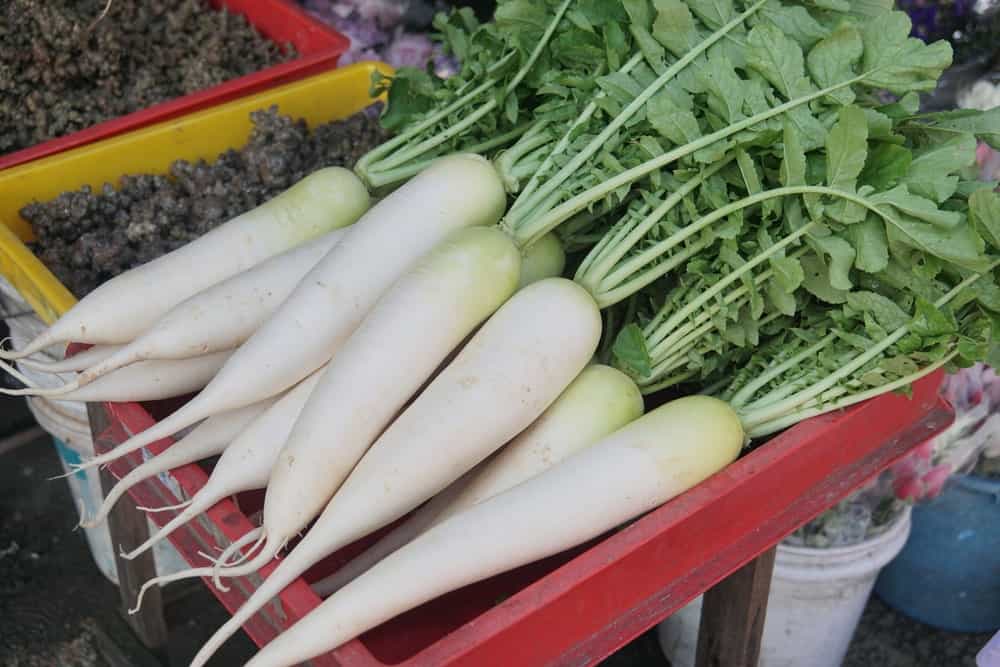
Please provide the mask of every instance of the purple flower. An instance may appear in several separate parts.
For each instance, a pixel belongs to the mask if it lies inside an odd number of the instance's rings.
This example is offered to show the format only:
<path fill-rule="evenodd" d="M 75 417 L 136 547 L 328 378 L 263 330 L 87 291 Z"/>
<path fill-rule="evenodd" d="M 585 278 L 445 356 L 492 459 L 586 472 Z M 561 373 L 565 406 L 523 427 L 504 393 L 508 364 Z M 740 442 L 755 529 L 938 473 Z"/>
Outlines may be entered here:
<path fill-rule="evenodd" d="M 434 46 L 428 37 L 422 34 L 407 33 L 401 30 L 397 30 L 392 41 L 385 52 L 385 60 L 394 67 L 401 67 L 405 66 L 419 68 L 424 68 L 433 55 Z"/>

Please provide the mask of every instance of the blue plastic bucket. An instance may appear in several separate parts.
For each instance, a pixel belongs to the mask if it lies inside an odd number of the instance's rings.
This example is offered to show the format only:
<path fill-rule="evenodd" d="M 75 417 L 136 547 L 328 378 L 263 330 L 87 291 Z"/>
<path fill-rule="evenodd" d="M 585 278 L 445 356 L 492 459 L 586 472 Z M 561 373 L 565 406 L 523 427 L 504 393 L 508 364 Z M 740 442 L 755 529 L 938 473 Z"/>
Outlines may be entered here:
<path fill-rule="evenodd" d="M 907 543 L 898 556 L 882 570 L 875 586 L 876 594 L 899 612 L 934 627 L 957 632 L 988 632 L 1000 629 L 1000 481 L 958 474 L 949 480 L 940 496 L 913 508 L 911 533 Z"/>

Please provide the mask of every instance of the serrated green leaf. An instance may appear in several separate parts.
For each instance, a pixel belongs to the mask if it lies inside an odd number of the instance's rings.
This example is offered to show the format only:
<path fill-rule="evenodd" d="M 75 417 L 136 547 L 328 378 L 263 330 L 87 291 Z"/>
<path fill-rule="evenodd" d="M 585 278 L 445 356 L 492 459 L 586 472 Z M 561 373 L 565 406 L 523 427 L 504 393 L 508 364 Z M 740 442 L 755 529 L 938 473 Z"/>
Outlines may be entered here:
<path fill-rule="evenodd" d="M 983 188 L 972 193 L 968 199 L 970 220 L 980 235 L 996 249 L 1000 249 L 1000 194 L 990 189 Z"/>
<path fill-rule="evenodd" d="M 830 284 L 829 275 L 829 269 L 822 256 L 813 254 L 802 257 L 801 262 L 804 273 L 803 284 L 804 288 L 822 301 L 832 304 L 840 304 L 846 301 L 847 291 L 835 288 Z"/>
<path fill-rule="evenodd" d="M 515 124 L 517 121 L 519 108 L 518 103 L 518 97 L 512 94 L 507 96 L 504 102 L 504 115 L 511 124 Z"/>
<path fill-rule="evenodd" d="M 897 143 L 902 143 L 904 140 L 902 136 L 894 136 L 892 132 L 893 130 L 893 119 L 889 116 L 874 109 L 866 107 L 864 110 L 868 124 L 869 131 L 868 132 L 870 139 L 880 139 Z"/>
<path fill-rule="evenodd" d="M 719 28 L 732 19 L 735 15 L 732 0 L 686 0 L 687 4 L 695 15 L 705 24 L 714 30 Z"/>
<path fill-rule="evenodd" d="M 761 11 L 762 16 L 805 49 L 809 48 L 828 35 L 829 31 L 812 16 L 804 7 L 784 5 L 778 0 L 770 0 Z"/>
<path fill-rule="evenodd" d="M 615 70 L 621 67 L 622 61 L 630 55 L 628 51 L 629 47 L 626 36 L 619 22 L 609 22 L 604 26 L 603 31 L 607 55 L 608 67 Z"/>
<path fill-rule="evenodd" d="M 847 294 L 847 305 L 854 310 L 859 312 L 870 313 L 881 326 L 890 331 L 906 325 L 912 318 L 892 300 L 882 295 L 868 291 L 858 290 Z"/>
<path fill-rule="evenodd" d="M 828 257 L 829 281 L 832 287 L 839 290 L 849 290 L 852 286 L 850 275 L 850 270 L 854 263 L 855 257 L 854 248 L 844 239 L 834 235 L 820 237 L 810 236 L 809 241 L 812 246 Z"/>
<path fill-rule="evenodd" d="M 860 34 L 853 25 L 845 24 L 817 43 L 809 52 L 807 62 L 810 73 L 819 87 L 826 88 L 855 77 L 855 68 L 862 55 L 863 48 Z M 842 88 L 828 95 L 831 100 L 840 105 L 851 104 L 854 100 L 854 92 L 849 88 Z"/>
<path fill-rule="evenodd" d="M 880 143 L 871 148 L 863 170 L 860 176 L 861 182 L 874 188 L 879 191 L 894 188 L 906 174 L 910 166 L 912 155 L 908 149 L 894 144 Z"/>
<path fill-rule="evenodd" d="M 707 94 L 708 108 L 730 124 L 743 119 L 742 109 L 744 102 L 744 84 L 727 58 L 723 55 L 717 55 L 710 58 L 698 71 L 698 78 Z"/>
<path fill-rule="evenodd" d="M 652 362 L 648 352 L 642 330 L 636 323 L 630 323 L 621 329 L 615 339 L 612 349 L 613 354 L 619 367 L 633 375 L 640 378 L 650 376 Z"/>
<path fill-rule="evenodd" d="M 805 77 L 804 58 L 801 47 L 782 33 L 777 27 L 769 24 L 761 24 L 754 27 L 748 35 L 747 42 L 748 47 L 747 56 L 748 65 L 758 72 L 787 98 L 792 98 L 810 93 L 814 90 L 810 81 Z"/>
<path fill-rule="evenodd" d="M 782 186 L 802 185 L 806 183 L 805 177 L 806 167 L 806 157 L 802 147 L 799 132 L 796 126 L 786 119 L 784 125 L 782 155 L 779 178 Z"/>
<path fill-rule="evenodd" d="M 909 192 L 906 185 L 900 185 L 890 190 L 873 195 L 869 199 L 881 210 L 885 210 L 886 205 L 893 207 L 897 211 L 917 220 L 946 229 L 953 229 L 962 223 L 964 217 L 958 212 L 939 209 L 933 201 Z"/>
<path fill-rule="evenodd" d="M 911 193 L 942 203 L 954 194 L 959 178 L 954 174 L 964 168 L 975 164 L 976 154 L 976 140 L 971 134 L 962 134 L 942 143 L 915 152 L 909 169 L 902 181 Z"/>
<path fill-rule="evenodd" d="M 893 242 L 902 243 L 922 250 L 932 255 L 975 271 L 985 270 L 989 262 L 982 254 L 984 241 L 967 225 L 961 225 L 953 229 L 946 229 L 904 216 L 892 216 L 893 222 L 887 229 L 891 248 Z"/>
<path fill-rule="evenodd" d="M 882 271 L 887 267 L 889 259 L 888 241 L 886 235 L 885 226 L 882 220 L 873 214 L 869 214 L 863 222 L 849 226 L 848 233 L 855 250 L 855 266 L 860 270 L 871 273 L 876 273 Z"/>
<path fill-rule="evenodd" d="M 983 111 L 967 109 L 924 114 L 908 119 L 908 124 L 921 126 L 923 130 L 932 136 L 941 139 L 958 134 L 971 134 L 982 140 L 994 148 L 1000 150 L 1000 105 L 989 110 Z M 911 116 L 918 110 L 915 104 L 909 112 Z"/>
<path fill-rule="evenodd" d="M 651 125 L 663 136 L 675 144 L 684 145 L 699 138 L 701 133 L 697 120 L 692 112 L 678 106 L 670 94 L 664 91 L 653 96 L 647 104 L 647 118 Z"/>
<path fill-rule="evenodd" d="M 653 19 L 653 14 L 648 0 L 622 0 L 622 5 L 628 15 L 630 24 L 648 30 L 652 23 Z"/>
<path fill-rule="evenodd" d="M 623 23 L 629 19 L 622 2 L 618 1 L 598 0 L 574 0 L 573 9 L 583 15 L 593 25 L 602 26 L 611 23 Z"/>
<path fill-rule="evenodd" d="M 529 0 L 510 0 L 498 4 L 493 19 L 498 29 L 506 33 L 523 35 L 528 39 L 540 39 L 548 25 L 550 17 L 543 3 L 533 2 Z"/>
<path fill-rule="evenodd" d="M 762 186 L 759 173 L 753 160 L 745 150 L 741 149 L 737 151 L 737 163 L 747 190 L 748 194 L 755 194 L 762 191 Z"/>
<path fill-rule="evenodd" d="M 802 285 L 804 278 L 804 271 L 802 266 L 798 259 L 791 257 L 770 257 L 769 264 L 774 274 L 773 282 L 785 292 L 791 294 Z"/>
<path fill-rule="evenodd" d="M 939 41 L 929 45 L 916 38 L 909 37 L 911 26 L 910 18 L 903 12 L 893 11 L 879 14 L 863 24 L 862 39 L 864 45 L 862 66 L 864 82 L 871 87 L 882 88 L 898 94 L 933 90 L 943 70 L 950 66 L 952 61 L 952 48 L 947 42 Z"/>
<path fill-rule="evenodd" d="M 851 8 L 851 3 L 847 0 L 808 0 L 808 4 L 818 8 L 838 12 L 848 12 Z"/>
<path fill-rule="evenodd" d="M 399 68 L 391 79 L 386 109 L 379 120 L 386 129 L 393 130 L 403 127 L 434 107 L 433 92 L 433 84 L 430 75 L 425 71 L 412 68 Z"/>
<path fill-rule="evenodd" d="M 656 12 L 652 33 L 654 38 L 675 56 L 682 57 L 698 43 L 699 37 L 695 20 L 688 6 L 680 0 L 654 0 L 654 5 Z"/>
<path fill-rule="evenodd" d="M 867 138 L 868 126 L 863 110 L 854 106 L 848 106 L 841 109 L 838 115 L 838 119 L 828 134 L 826 142 L 827 167 L 826 182 L 830 187 L 853 192 L 858 177 L 864 167 L 867 154 Z"/>
<path fill-rule="evenodd" d="M 783 289 L 773 280 L 767 282 L 767 290 L 768 296 L 775 308 L 784 315 L 790 316 L 795 314 L 797 305 L 794 294 Z"/>
<path fill-rule="evenodd" d="M 932 303 L 918 297 L 915 306 L 915 313 L 910 324 L 910 332 L 924 338 L 942 336 L 958 332 L 958 326 L 953 315 L 939 309 Z"/>
<path fill-rule="evenodd" d="M 654 71 L 658 74 L 662 74 L 666 69 L 666 65 L 664 61 L 666 50 L 653 37 L 651 33 L 643 27 L 633 24 L 628 27 L 641 51 L 645 60 Z"/>

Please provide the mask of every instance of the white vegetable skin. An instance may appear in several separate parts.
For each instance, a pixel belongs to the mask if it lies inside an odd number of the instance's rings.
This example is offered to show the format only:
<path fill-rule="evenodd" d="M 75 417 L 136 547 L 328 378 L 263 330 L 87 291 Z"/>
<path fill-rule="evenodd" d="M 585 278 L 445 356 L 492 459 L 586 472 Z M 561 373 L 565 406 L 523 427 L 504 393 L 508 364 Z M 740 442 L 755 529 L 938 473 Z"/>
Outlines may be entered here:
<path fill-rule="evenodd" d="M 84 370 L 103 361 L 124 347 L 124 345 L 95 345 L 72 356 L 53 361 L 39 361 L 27 358 L 18 360 L 18 365 L 53 374 L 70 373 Z"/>
<path fill-rule="evenodd" d="M 643 399 L 637 386 L 626 374 L 608 366 L 597 364 L 587 367 L 537 420 L 489 459 L 416 510 L 412 516 L 333 574 L 315 583 L 312 589 L 325 598 L 428 528 L 461 511 L 535 476 L 576 452 L 590 446 L 643 414 Z"/>
<path fill-rule="evenodd" d="M 156 475 L 221 453 L 249 423 L 274 403 L 273 398 L 236 410 L 227 412 L 208 418 L 186 435 L 164 451 L 131 470 L 116 483 L 106 495 L 100 507 L 93 517 L 81 522 L 82 527 L 93 527 L 103 521 L 120 498 L 133 486 Z"/>
<path fill-rule="evenodd" d="M 127 454 L 216 413 L 241 407 L 284 391 L 331 359 L 381 295 L 422 256 L 451 233 L 463 227 L 495 224 L 504 209 L 505 195 L 494 168 L 482 157 L 457 154 L 439 160 L 381 201 L 352 226 L 336 246 L 304 277 L 281 306 L 236 352 L 200 394 L 166 418 L 115 449 Z M 116 458 L 113 451 L 100 463 Z"/>
<path fill-rule="evenodd" d="M 80 387 L 108 372 L 136 362 L 151 359 L 173 359 L 186 358 L 237 347 L 250 337 L 287 297 L 303 277 L 344 235 L 346 229 L 337 229 L 263 262 L 204 290 L 175 306 L 142 335 L 103 361 L 85 369 L 78 379 Z"/>
<path fill-rule="evenodd" d="M 520 272 L 520 255 L 510 238 L 497 228 L 460 229 L 435 248 L 385 294 L 330 363 L 291 434 L 268 481 L 263 512 L 263 528 L 268 542 L 256 558 L 232 573 L 220 572 L 225 576 L 249 573 L 262 566 L 318 515 L 373 442 L 448 355 L 515 292 Z"/>
<path fill-rule="evenodd" d="M 139 555 L 189 520 L 210 508 L 224 498 L 243 491 L 264 488 L 282 445 L 319 379 L 320 372 L 316 372 L 288 392 L 249 423 L 225 449 L 213 469 L 205 485 L 193 496 L 192 501 L 184 510 L 138 547 L 123 556 L 130 559 Z"/>
<path fill-rule="evenodd" d="M 711 397 L 691 396 L 663 405 L 602 440 L 522 484 L 481 502 L 435 526 L 364 573 L 264 647 L 245 667 L 281 667 L 293 665 L 334 649 L 362 633 L 410 609 L 453 590 L 577 546 L 656 507 L 697 484 L 735 460 L 745 439 L 737 414 L 726 404 Z"/>
<path fill-rule="evenodd" d="M 210 639 L 194 659 L 192 666 L 201 667 L 218 647 L 271 598 L 312 565 L 338 549 L 408 513 L 479 463 L 524 429 L 548 407 L 590 361 L 600 338 L 601 322 L 596 304 L 583 288 L 564 278 L 551 278 L 529 285 L 506 302 L 479 330 L 452 361 L 370 447 L 305 536 L 228 622 Z"/>
<path fill-rule="evenodd" d="M 191 393 L 204 388 L 233 354 L 232 349 L 191 358 L 172 360 L 152 360 L 136 363 L 109 373 L 82 387 L 73 389 L 71 385 L 47 389 L 34 389 L 2 390 L 0 393 L 11 395 L 51 396 L 62 401 L 97 402 L 135 402 L 166 399 Z"/>
<path fill-rule="evenodd" d="M 363 184 L 350 170 L 331 166 L 312 173 L 282 193 L 252 210 L 238 216 L 174 251 L 112 278 L 87 295 L 22 350 L 1 354 L 0 358 L 15 359 L 37 352 L 57 343 L 72 342 L 103 344 L 123 344 L 135 339 L 178 303 L 211 286 L 286 250 L 331 230 L 353 223 L 369 208 L 370 198 Z"/>

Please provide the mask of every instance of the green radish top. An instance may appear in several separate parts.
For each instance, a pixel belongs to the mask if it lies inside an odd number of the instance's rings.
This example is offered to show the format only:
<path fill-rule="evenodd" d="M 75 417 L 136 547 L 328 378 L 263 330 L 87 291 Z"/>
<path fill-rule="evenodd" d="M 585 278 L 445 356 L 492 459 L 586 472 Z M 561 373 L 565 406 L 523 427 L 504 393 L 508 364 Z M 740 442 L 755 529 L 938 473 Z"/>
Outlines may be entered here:
<path fill-rule="evenodd" d="M 637 447 L 648 452 L 659 467 L 665 479 L 683 489 L 691 487 L 690 479 L 703 480 L 735 461 L 747 439 L 740 418 L 729 404 L 716 398 L 700 395 L 693 395 L 677 399 L 657 408 L 620 430 L 619 435 L 631 431 L 626 437 Z M 695 457 L 689 449 L 671 446 L 672 442 L 685 443 L 698 442 L 702 443 Z"/>
<path fill-rule="evenodd" d="M 288 235 L 289 247 L 295 246 L 329 231 L 353 224 L 367 211 L 371 203 L 369 195 L 363 183 L 349 170 L 339 167 L 328 167 L 313 172 L 283 192 L 248 213 L 257 216 L 274 216 L 279 219 Z"/>

